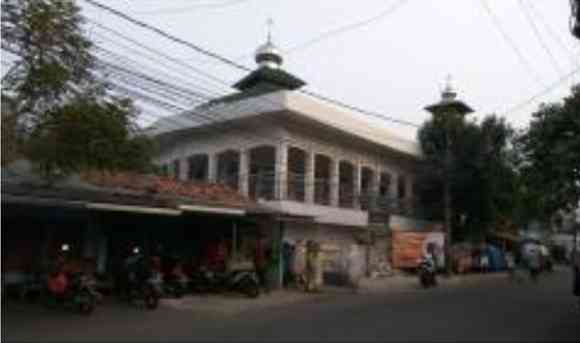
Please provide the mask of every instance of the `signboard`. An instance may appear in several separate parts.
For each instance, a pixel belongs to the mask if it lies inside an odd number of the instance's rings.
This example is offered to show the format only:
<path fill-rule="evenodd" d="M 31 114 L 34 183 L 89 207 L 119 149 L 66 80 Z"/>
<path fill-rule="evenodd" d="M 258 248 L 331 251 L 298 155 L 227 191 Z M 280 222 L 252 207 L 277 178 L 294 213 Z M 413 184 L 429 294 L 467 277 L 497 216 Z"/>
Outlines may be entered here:
<path fill-rule="evenodd" d="M 429 244 L 433 245 L 435 249 L 435 256 L 437 261 L 438 267 L 444 267 L 444 233 L 440 232 L 411 232 L 393 231 L 392 245 L 393 251 L 393 268 L 414 268 L 418 266 L 418 262 L 426 252 Z"/>

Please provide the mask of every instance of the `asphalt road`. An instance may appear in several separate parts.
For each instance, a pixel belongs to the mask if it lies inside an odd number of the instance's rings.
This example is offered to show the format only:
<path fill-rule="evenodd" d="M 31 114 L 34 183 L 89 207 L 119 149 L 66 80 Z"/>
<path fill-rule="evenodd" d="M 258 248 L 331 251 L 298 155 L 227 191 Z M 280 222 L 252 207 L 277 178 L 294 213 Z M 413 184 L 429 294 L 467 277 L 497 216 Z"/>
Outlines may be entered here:
<path fill-rule="evenodd" d="M 167 308 L 149 312 L 116 304 L 103 305 L 92 317 L 83 317 L 62 311 L 48 310 L 36 306 L 7 303 L 2 306 L 2 341 L 105 341 L 136 340 L 173 341 L 177 340 L 260 341 L 439 341 L 580 341 L 580 313 L 573 311 L 575 298 L 571 296 L 571 274 L 565 270 L 541 278 L 539 285 L 526 284 L 516 285 L 503 278 L 491 278 L 475 283 L 469 283 L 429 290 L 410 289 L 406 291 L 389 291 L 355 295 L 341 294 L 302 303 L 246 312 L 232 317 L 209 316 L 191 311 L 180 311 Z"/>

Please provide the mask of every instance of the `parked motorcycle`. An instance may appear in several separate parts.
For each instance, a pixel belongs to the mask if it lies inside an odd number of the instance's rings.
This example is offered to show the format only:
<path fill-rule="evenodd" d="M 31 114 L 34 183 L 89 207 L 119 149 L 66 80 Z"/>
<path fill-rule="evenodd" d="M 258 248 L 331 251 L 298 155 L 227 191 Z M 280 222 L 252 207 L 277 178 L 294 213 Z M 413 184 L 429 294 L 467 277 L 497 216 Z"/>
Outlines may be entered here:
<path fill-rule="evenodd" d="M 163 288 L 164 294 L 170 295 L 176 298 L 180 298 L 187 293 L 188 293 L 189 289 L 190 280 L 184 272 L 182 263 L 176 259 L 170 268 L 163 275 Z"/>
<path fill-rule="evenodd" d="M 215 293 L 230 292 L 241 293 L 251 298 L 255 298 L 259 296 L 259 282 L 256 274 L 253 269 L 245 268 L 240 269 L 232 268 L 228 271 L 222 272 L 211 271 L 203 268 L 192 275 L 191 283 L 192 289 L 198 292 L 211 292 Z"/>
<path fill-rule="evenodd" d="M 162 286 L 163 282 L 162 275 L 159 271 L 154 269 L 151 262 L 141 255 L 135 255 L 128 261 L 127 296 L 129 303 L 133 304 L 139 301 L 144 301 L 146 309 L 153 310 L 157 308 L 162 294 L 163 294 Z"/>
<path fill-rule="evenodd" d="M 420 284 L 425 288 L 433 287 L 437 286 L 436 273 L 435 262 L 430 259 L 424 258 L 420 260 L 418 272 Z"/>
<path fill-rule="evenodd" d="M 83 272 L 77 272 L 69 274 L 62 271 L 59 271 L 48 276 L 48 290 L 49 300 L 61 304 L 76 307 L 79 313 L 88 315 L 92 313 L 96 307 L 100 295 L 96 290 L 95 281 Z"/>

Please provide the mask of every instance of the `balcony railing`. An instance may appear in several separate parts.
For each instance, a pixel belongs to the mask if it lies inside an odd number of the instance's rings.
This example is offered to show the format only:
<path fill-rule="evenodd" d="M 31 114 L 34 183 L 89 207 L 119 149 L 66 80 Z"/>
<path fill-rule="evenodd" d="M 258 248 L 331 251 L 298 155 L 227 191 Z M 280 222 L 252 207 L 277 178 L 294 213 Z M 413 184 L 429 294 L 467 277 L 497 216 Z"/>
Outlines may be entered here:
<path fill-rule="evenodd" d="M 271 172 L 265 172 L 263 173 L 251 174 L 248 176 L 249 188 L 249 196 L 254 199 L 274 200 L 277 199 L 276 192 L 276 182 L 275 173 Z"/>
<path fill-rule="evenodd" d="M 306 195 L 306 189 L 309 185 L 306 184 L 305 174 L 294 173 L 288 172 L 287 189 L 287 199 L 289 200 L 303 202 L 307 199 L 305 197 Z"/>
<path fill-rule="evenodd" d="M 276 185 L 277 179 L 274 172 L 264 172 L 254 174 L 248 176 L 248 186 L 249 196 L 253 199 L 274 200 L 288 200 L 300 202 L 305 202 L 307 193 L 313 186 L 313 199 L 315 204 L 329 206 L 331 205 L 331 190 L 332 186 L 330 180 L 326 178 L 320 178 L 315 180 L 313 185 L 309 185 L 306 181 L 305 174 L 289 173 L 287 180 L 287 195 L 282 199 L 278 193 Z M 354 185 L 343 184 L 340 189 L 338 202 L 338 206 L 344 208 L 359 208 L 369 212 L 370 222 L 377 223 L 387 222 L 390 215 L 394 214 L 408 216 L 420 216 L 422 212 L 420 208 L 419 203 L 416 199 L 402 199 L 396 198 L 386 195 L 381 195 L 368 189 L 363 191 L 360 195 L 355 194 Z M 222 178 L 222 182 L 226 182 L 237 187 L 237 180 L 234 178 Z"/>
<path fill-rule="evenodd" d="M 331 203 L 330 197 L 331 193 L 331 184 L 330 179 L 324 178 L 319 178 L 315 180 L 314 189 L 314 203 L 321 205 L 330 205 Z"/>

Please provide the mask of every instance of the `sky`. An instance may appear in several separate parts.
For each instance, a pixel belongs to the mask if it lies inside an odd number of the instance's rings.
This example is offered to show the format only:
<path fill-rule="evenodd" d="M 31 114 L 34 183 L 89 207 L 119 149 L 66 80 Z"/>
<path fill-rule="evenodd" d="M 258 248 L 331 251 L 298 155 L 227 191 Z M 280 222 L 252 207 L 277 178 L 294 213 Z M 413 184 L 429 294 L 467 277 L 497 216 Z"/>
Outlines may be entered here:
<path fill-rule="evenodd" d="M 580 42 L 569 33 L 569 0 L 317 0 L 97 0 L 105 4 L 185 40 L 254 68 L 253 53 L 258 45 L 266 41 L 268 17 L 273 19 L 272 40 L 283 51 L 284 61 L 283 68 L 307 82 L 306 88 L 346 103 L 391 117 L 420 124 L 430 117 L 423 107 L 439 100 L 446 76 L 450 73 L 460 98 L 477 110 L 472 116 L 479 119 L 493 112 L 503 115 L 516 127 L 525 127 L 539 103 L 557 101 L 568 94 L 572 84 L 580 82 Z M 77 0 L 88 20 L 87 32 L 98 44 L 122 55 L 129 56 L 141 65 L 166 70 L 166 78 L 175 84 L 206 90 L 209 95 L 232 91 L 228 87 L 247 73 L 231 67 L 88 5 L 84 0 Z M 116 30 L 183 63 L 165 60 L 163 66 L 139 52 L 139 46 L 128 51 L 117 44 L 124 40 L 98 26 L 95 22 Z M 406 138 L 415 138 L 416 128 L 374 119 L 375 122 Z M 183 64 L 192 66 L 215 78 L 209 78 Z M 575 70 L 576 74 L 562 82 L 560 80 Z M 149 117 L 169 114 L 155 111 Z M 513 109 L 539 94 L 535 100 Z M 324 35 L 339 28 L 346 28 L 333 34 Z M 370 20 L 357 26 L 349 24 Z M 322 36 L 311 44 L 303 44 Z"/>

